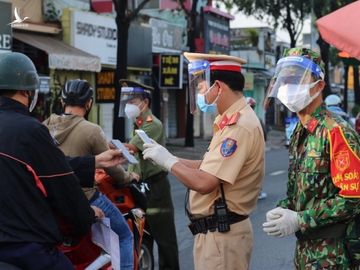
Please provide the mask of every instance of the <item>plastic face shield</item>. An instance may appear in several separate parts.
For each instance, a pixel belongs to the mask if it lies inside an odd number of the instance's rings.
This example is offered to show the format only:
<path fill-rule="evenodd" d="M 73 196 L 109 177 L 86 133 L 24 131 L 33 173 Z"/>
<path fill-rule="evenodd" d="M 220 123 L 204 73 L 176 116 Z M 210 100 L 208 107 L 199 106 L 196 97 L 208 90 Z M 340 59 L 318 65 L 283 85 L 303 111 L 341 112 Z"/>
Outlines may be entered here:
<path fill-rule="evenodd" d="M 196 97 L 198 93 L 205 93 L 210 87 L 210 64 L 208 61 L 204 60 L 195 60 L 197 61 L 193 61 L 188 64 L 189 82 L 189 90 L 190 106 L 190 110 L 193 115 L 197 110 L 196 101 Z"/>
<path fill-rule="evenodd" d="M 119 112 L 118 116 L 121 117 L 126 117 L 125 111 L 125 107 L 127 103 L 131 100 L 135 98 L 143 98 L 144 91 L 147 91 L 142 88 L 138 87 L 122 87 L 121 90 L 120 103 L 119 108 Z"/>
<path fill-rule="evenodd" d="M 273 79 L 271 80 L 267 90 L 267 98 L 276 97 L 278 92 L 279 88 L 284 85 L 289 85 L 301 87 L 301 85 L 308 84 L 320 79 L 322 80 L 324 79 L 324 75 L 320 67 L 308 58 L 296 56 L 289 56 L 283 58 L 278 61 Z M 295 91 L 297 87 L 292 87 Z"/>

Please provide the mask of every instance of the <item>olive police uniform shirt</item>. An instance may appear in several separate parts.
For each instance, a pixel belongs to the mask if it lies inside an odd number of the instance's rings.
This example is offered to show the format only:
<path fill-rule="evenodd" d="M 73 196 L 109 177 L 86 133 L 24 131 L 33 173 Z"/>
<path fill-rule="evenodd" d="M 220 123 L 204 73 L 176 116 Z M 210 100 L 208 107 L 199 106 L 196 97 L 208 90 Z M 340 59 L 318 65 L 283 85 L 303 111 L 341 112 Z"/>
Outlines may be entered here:
<path fill-rule="evenodd" d="M 257 200 L 264 174 L 264 151 L 265 145 L 263 133 L 260 122 L 255 113 L 250 106 L 246 104 L 246 99 L 242 97 L 230 107 L 221 115 L 217 116 L 214 122 L 214 132 L 212 140 L 200 166 L 200 170 L 204 171 L 218 178 L 223 181 L 226 200 L 229 210 L 244 215 L 248 215 L 256 205 Z M 203 195 L 195 191 L 190 190 L 189 200 L 190 210 L 191 214 L 200 217 L 214 214 L 213 206 L 215 200 L 221 196 L 220 186 L 209 194 Z"/>
<path fill-rule="evenodd" d="M 141 114 L 136 120 L 134 124 L 134 129 L 142 129 L 150 138 L 154 140 L 161 145 L 165 145 L 165 135 L 163 131 L 163 126 L 160 120 L 153 115 L 150 109 Z M 140 163 L 137 165 L 129 165 L 129 170 L 137 173 L 141 175 L 142 179 L 146 180 L 146 179 L 163 171 L 162 167 L 153 164 L 151 161 L 143 159 L 142 152 L 144 149 L 143 145 L 144 143 L 140 137 L 133 131 L 133 136 L 129 142 L 129 144 L 135 145 L 140 151 L 136 154 Z"/>

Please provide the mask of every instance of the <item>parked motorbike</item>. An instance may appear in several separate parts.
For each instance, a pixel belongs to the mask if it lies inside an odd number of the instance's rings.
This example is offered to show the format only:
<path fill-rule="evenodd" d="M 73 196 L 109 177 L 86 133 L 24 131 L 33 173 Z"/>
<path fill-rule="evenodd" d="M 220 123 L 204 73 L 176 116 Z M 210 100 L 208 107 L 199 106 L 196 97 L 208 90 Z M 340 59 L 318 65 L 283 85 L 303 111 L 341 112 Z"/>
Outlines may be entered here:
<path fill-rule="evenodd" d="M 98 184 L 99 190 L 109 198 L 120 210 L 123 214 L 134 236 L 134 270 L 153 270 L 154 264 L 153 256 L 145 239 L 149 234 L 145 229 L 145 218 L 146 202 L 144 186 L 140 183 L 132 182 L 131 184 L 123 185 L 114 184 L 110 176 L 106 174 L 104 170 L 96 170 L 95 179 Z M 90 234 L 74 243 L 74 240 L 66 241 L 58 247 L 72 262 L 76 270 L 94 270 L 98 269 L 107 270 L 111 270 L 111 257 L 91 241 L 91 234 Z"/>

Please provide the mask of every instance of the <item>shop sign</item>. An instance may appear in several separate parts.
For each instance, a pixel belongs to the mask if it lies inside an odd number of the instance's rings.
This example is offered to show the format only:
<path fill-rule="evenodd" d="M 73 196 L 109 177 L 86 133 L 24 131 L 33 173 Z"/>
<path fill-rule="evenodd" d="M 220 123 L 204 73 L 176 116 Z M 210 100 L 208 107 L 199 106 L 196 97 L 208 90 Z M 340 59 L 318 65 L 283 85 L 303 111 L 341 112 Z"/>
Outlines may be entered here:
<path fill-rule="evenodd" d="M 12 14 L 11 3 L 5 2 L 1 2 L 0 0 L 0 53 L 2 52 L 6 52 L 11 51 L 12 45 L 11 26 L 8 24 L 10 23 L 12 18 L 11 19 Z"/>
<path fill-rule="evenodd" d="M 102 64 L 116 65 L 117 47 L 117 27 L 114 18 L 109 16 L 102 16 L 92 12 L 72 11 L 72 23 L 71 27 L 72 37 L 72 45 L 77 48 L 94 55 L 100 57 Z"/>
<path fill-rule="evenodd" d="M 50 77 L 46 76 L 39 76 L 39 93 L 46 94 L 50 93 Z"/>
<path fill-rule="evenodd" d="M 205 53 L 221 53 L 228 54 L 230 50 L 230 32 L 229 21 L 228 19 L 213 15 L 210 13 L 204 13 L 204 27 L 205 49 Z"/>
<path fill-rule="evenodd" d="M 180 89 L 182 88 L 182 84 L 183 62 L 182 55 L 168 54 L 161 54 L 160 57 L 160 65 L 159 76 L 160 88 L 165 88 L 169 89 L 172 88 L 176 89 Z"/>
<path fill-rule="evenodd" d="M 153 52 L 168 52 L 176 50 L 177 51 L 181 51 L 183 43 L 183 34 L 184 28 L 180 26 L 175 24 L 171 24 L 165 21 L 151 18 L 149 21 L 149 23 L 152 29 L 152 42 Z"/>
<path fill-rule="evenodd" d="M 113 10 L 113 4 L 112 0 L 91 0 L 91 5 L 94 11 L 98 13 L 111 13 Z"/>
<path fill-rule="evenodd" d="M 115 101 L 115 72 L 113 71 L 102 71 L 96 74 L 96 84 L 95 99 L 97 103 L 111 103 Z"/>

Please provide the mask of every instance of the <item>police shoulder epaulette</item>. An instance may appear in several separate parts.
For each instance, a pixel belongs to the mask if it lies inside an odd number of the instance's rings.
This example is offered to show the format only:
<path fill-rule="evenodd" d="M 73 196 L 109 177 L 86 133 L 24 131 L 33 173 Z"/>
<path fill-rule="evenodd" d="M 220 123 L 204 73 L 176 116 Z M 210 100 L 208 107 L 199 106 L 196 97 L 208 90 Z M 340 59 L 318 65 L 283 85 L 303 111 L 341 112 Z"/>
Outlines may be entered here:
<path fill-rule="evenodd" d="M 319 123 L 317 119 L 313 117 L 313 118 L 310 119 L 306 125 L 306 127 L 312 134 L 316 128 L 317 127 Z"/>
<path fill-rule="evenodd" d="M 227 125 L 232 125 L 236 124 L 238 120 L 240 117 L 240 112 L 237 112 L 233 113 L 230 117 L 228 122 Z"/>
<path fill-rule="evenodd" d="M 148 117 L 147 115 L 146 122 L 152 122 L 153 121 L 153 117 L 149 115 Z"/>
<path fill-rule="evenodd" d="M 135 122 L 137 127 L 141 127 L 143 123 L 143 119 L 141 117 L 137 117 Z"/>

